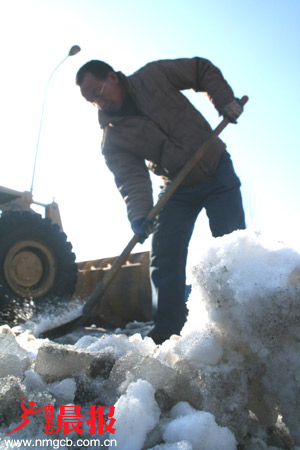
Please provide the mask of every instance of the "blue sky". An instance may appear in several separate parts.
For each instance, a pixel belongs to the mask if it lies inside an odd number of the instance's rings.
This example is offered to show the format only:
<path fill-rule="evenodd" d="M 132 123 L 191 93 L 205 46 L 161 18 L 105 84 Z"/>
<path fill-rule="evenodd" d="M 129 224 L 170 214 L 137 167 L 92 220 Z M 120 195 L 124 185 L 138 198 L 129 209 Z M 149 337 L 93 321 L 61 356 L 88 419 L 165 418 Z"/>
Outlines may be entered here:
<path fill-rule="evenodd" d="M 148 62 L 157 59 L 200 56 L 207 58 L 220 68 L 237 96 L 248 95 L 250 99 L 237 126 L 231 125 L 220 135 L 226 143 L 243 186 L 243 194 L 248 226 L 298 246 L 300 219 L 299 204 L 300 186 L 299 177 L 300 155 L 298 140 L 300 91 L 300 26 L 300 2 L 296 0 L 214 0 L 156 1 L 47 0 L 0 0 L 1 82 L 1 145 L 0 184 L 14 189 L 30 190 L 31 181 L 41 110 L 46 84 L 52 71 L 68 52 L 73 43 L 80 45 L 83 51 L 65 61 L 52 78 L 48 92 L 39 149 L 34 187 L 34 197 L 36 201 L 51 202 L 53 197 L 59 203 L 65 231 L 72 243 L 79 260 L 115 255 L 120 253 L 131 237 L 124 204 L 114 185 L 113 177 L 105 167 L 100 151 L 101 133 L 97 123 L 96 111 L 82 99 L 74 82 L 75 73 L 81 65 L 91 59 L 104 59 L 116 69 L 129 74 Z M 219 122 L 218 114 L 203 95 L 188 91 L 187 95 L 205 115 L 214 128 Z M 209 233 L 204 211 L 199 219 L 191 245 L 199 246 Z M 148 249 L 149 243 L 136 247 L 136 251 Z M 160 182 L 156 177 L 154 187 L 156 193 Z"/>

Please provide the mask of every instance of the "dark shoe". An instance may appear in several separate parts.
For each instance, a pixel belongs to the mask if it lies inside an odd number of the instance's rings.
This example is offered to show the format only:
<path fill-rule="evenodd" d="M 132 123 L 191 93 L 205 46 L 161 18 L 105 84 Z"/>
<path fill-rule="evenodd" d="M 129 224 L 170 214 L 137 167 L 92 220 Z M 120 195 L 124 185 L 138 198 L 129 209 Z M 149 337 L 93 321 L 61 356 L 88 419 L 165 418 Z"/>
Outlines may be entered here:
<path fill-rule="evenodd" d="M 161 334 L 157 329 L 156 331 L 155 326 L 151 331 L 147 333 L 147 337 L 150 337 L 158 346 L 167 340 L 168 340 L 173 333 L 167 334 Z"/>

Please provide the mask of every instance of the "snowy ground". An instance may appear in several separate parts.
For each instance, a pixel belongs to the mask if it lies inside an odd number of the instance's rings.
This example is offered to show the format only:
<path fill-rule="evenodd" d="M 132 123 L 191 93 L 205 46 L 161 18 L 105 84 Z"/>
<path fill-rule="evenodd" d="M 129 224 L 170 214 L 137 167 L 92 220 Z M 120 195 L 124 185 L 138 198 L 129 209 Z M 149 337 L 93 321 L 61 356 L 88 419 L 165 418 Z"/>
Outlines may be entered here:
<path fill-rule="evenodd" d="M 249 450 L 300 449 L 300 408 L 300 320 L 300 253 L 278 242 L 269 242 L 263 237 L 249 231 L 241 231 L 213 240 L 206 253 L 193 256 L 195 263 L 192 269 L 192 292 L 188 303 L 189 317 L 180 337 L 175 336 L 161 346 L 156 346 L 150 338 L 144 337 L 152 324 L 129 324 L 125 330 L 116 330 L 105 333 L 93 328 L 78 330 L 53 342 L 46 339 L 38 339 L 39 333 L 59 324 L 60 311 L 11 329 L 5 325 L 0 330 L 0 449 L 34 447 L 40 449 L 46 447 L 63 449 L 72 442 L 74 448 L 116 448 L 124 450 L 225 450 L 244 449 Z M 114 423 L 108 415 L 104 424 L 116 429 L 114 433 L 102 433 L 103 416 L 91 414 L 99 406 L 115 406 Z M 29 423 L 21 429 L 9 435 L 5 435 L 23 423 L 21 404 L 22 396 L 25 407 L 33 412 L 42 411 L 27 416 Z M 54 405 L 53 434 L 46 433 L 45 408 Z M 67 321 L 79 314 L 78 307 L 66 313 L 61 322 Z M 16 442 L 15 439 L 32 439 L 31 443 Z M 67 431 L 78 423 L 77 431 Z"/>

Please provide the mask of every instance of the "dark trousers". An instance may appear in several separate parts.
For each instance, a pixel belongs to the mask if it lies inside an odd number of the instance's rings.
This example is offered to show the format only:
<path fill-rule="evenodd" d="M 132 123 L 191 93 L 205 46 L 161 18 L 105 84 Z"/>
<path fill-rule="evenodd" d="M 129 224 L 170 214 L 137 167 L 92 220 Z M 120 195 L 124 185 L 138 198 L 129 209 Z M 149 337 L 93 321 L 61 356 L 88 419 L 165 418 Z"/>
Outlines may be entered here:
<path fill-rule="evenodd" d="M 162 335 L 179 334 L 186 320 L 185 289 L 187 252 L 189 243 L 197 217 L 204 207 L 209 220 L 209 225 L 213 236 L 218 237 L 236 230 L 245 228 L 245 223 L 239 179 L 235 173 L 229 154 L 225 151 L 220 160 L 214 175 L 208 180 L 198 185 L 186 186 L 180 186 L 173 195 L 159 215 L 152 240 L 150 271 L 154 319 L 156 328 Z M 165 189 L 164 187 L 159 195 L 163 195 Z"/>

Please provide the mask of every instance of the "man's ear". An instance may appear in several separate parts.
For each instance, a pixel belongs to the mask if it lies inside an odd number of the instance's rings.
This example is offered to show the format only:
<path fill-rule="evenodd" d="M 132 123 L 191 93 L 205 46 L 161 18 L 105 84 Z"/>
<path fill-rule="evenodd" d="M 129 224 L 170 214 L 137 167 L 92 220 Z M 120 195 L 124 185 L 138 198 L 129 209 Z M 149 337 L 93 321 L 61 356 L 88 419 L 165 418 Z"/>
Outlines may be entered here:
<path fill-rule="evenodd" d="M 117 84 L 119 83 L 119 79 L 116 73 L 112 71 L 110 71 L 107 76 L 107 78 L 111 79 L 109 80 L 116 84 Z"/>

